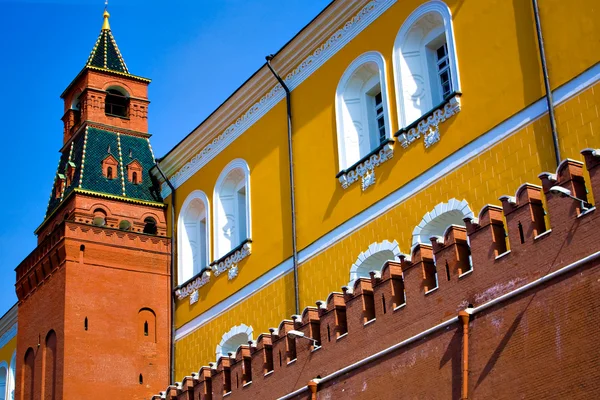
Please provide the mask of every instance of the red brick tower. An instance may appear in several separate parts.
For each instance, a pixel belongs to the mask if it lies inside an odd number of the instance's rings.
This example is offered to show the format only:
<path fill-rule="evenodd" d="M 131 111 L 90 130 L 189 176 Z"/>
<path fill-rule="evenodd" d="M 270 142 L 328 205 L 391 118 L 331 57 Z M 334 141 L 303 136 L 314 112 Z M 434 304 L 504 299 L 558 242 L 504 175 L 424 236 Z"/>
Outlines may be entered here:
<path fill-rule="evenodd" d="M 61 96 L 64 100 L 64 135 L 60 159 L 45 219 L 37 230 L 38 246 L 16 269 L 19 325 L 18 334 L 16 400 L 59 399 L 107 399 L 117 392 L 119 398 L 138 399 L 149 398 L 156 387 L 166 387 L 169 379 L 170 322 L 170 241 L 166 236 L 165 207 L 149 171 L 155 165 L 147 130 L 148 80 L 129 73 L 110 30 L 109 14 L 105 12 L 102 30 L 85 66 Z"/>

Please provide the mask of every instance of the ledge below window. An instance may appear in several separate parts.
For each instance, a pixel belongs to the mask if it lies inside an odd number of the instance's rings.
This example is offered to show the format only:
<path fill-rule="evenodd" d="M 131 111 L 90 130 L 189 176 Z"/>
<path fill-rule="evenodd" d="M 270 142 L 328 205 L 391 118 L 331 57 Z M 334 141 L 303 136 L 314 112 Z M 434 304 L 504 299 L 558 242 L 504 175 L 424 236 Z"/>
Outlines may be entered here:
<path fill-rule="evenodd" d="M 187 281 L 175 288 L 175 295 L 177 296 L 178 300 L 182 300 L 189 296 L 190 296 L 190 304 L 195 304 L 198 300 L 198 289 L 206 284 L 210 281 L 210 274 L 211 274 L 209 269 L 203 269 L 202 271 Z"/>
<path fill-rule="evenodd" d="M 388 139 L 352 166 L 341 171 L 336 175 L 343 189 L 347 188 L 361 177 L 361 187 L 363 191 L 375 183 L 375 175 L 374 168 L 393 157 L 393 148 L 394 139 Z"/>
<path fill-rule="evenodd" d="M 229 280 L 234 279 L 238 274 L 238 263 L 251 254 L 251 249 L 252 239 L 246 239 L 246 240 L 219 259 L 210 264 L 215 276 L 218 276 L 227 270 Z"/>
<path fill-rule="evenodd" d="M 394 136 L 397 137 L 401 145 L 405 148 L 410 144 L 416 140 L 422 135 L 426 149 L 440 140 L 439 124 L 445 122 L 447 119 L 456 114 L 461 110 L 460 96 L 461 92 L 453 92 L 444 99 L 444 101 L 412 123 L 404 128 L 400 129 Z"/>

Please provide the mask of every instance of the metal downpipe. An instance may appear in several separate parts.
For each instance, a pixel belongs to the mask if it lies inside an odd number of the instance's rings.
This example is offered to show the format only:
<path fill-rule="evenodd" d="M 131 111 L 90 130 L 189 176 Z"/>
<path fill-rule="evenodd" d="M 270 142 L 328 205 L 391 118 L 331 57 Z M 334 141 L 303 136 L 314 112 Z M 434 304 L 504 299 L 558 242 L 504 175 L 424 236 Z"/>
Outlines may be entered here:
<path fill-rule="evenodd" d="M 548 107 L 550 123 L 554 146 L 557 167 L 560 164 L 561 160 L 556 123 L 555 118 L 553 97 L 549 77 L 546 60 L 543 37 L 539 13 L 538 0 L 532 0 L 534 16 L 536 27 L 539 51 L 543 75 L 546 94 L 547 107 Z"/>
<path fill-rule="evenodd" d="M 280 76 L 275 72 L 270 63 L 274 56 L 270 55 L 266 57 L 266 62 L 267 66 L 274 76 L 282 86 L 286 94 L 287 118 L 288 144 L 289 168 L 289 173 L 291 200 L 291 213 L 292 235 L 292 248 L 293 254 L 292 256 L 293 264 L 295 299 L 295 314 L 300 314 L 299 290 L 298 277 L 298 263 L 297 240 L 296 231 L 297 233 L 296 222 L 295 197 L 295 190 L 293 168 L 292 131 L 291 95 L 291 93 L 288 87 Z"/>

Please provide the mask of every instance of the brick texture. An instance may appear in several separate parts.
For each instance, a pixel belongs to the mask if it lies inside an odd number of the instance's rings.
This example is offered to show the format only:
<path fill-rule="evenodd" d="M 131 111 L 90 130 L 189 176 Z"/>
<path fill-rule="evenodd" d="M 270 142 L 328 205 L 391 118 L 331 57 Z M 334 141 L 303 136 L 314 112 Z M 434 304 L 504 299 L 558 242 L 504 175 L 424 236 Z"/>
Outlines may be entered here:
<path fill-rule="evenodd" d="M 466 227 L 450 227 L 442 239 L 434 240 L 431 245 L 419 245 L 399 262 L 387 262 L 380 275 L 373 273 L 370 279 L 360 278 L 342 293 L 331 293 L 326 301 L 305 309 L 301 317 L 282 321 L 277 330 L 259 336 L 255 342 L 239 348 L 235 356 L 219 358 L 217 364 L 205 367 L 166 389 L 164 396 L 155 395 L 154 399 L 250 399 L 277 398 L 298 390 L 293 398 L 303 399 L 358 398 L 370 399 L 505 398 L 598 398 L 600 391 L 599 351 L 595 342 L 599 329 L 600 248 L 597 238 L 600 221 L 596 209 L 585 212 L 579 202 L 549 192 L 552 186 L 560 185 L 578 194 L 587 186 L 597 199 L 600 194 L 600 158 L 591 151 L 583 151 L 587 165 L 574 161 L 562 162 L 555 174 L 541 175 L 541 186 L 523 184 L 512 197 L 502 197 L 502 207 L 488 206 L 483 208 L 477 219 L 466 220 Z M 384 350 L 395 345 L 394 350 L 344 374 L 330 378 L 337 371 Z M 320 341 L 320 347 L 314 347 L 310 341 L 289 335 L 292 328 Z M 472 314 L 465 328 L 457 315 L 464 310 Z M 512 292 L 542 278 L 547 279 L 526 291 Z M 498 235 L 498 227 L 508 232 L 509 253 L 503 235 Z M 423 336 L 405 345 L 397 345 L 417 335 Z M 444 328 L 431 329 L 445 322 Z M 469 341 L 464 347 L 464 332 Z"/>

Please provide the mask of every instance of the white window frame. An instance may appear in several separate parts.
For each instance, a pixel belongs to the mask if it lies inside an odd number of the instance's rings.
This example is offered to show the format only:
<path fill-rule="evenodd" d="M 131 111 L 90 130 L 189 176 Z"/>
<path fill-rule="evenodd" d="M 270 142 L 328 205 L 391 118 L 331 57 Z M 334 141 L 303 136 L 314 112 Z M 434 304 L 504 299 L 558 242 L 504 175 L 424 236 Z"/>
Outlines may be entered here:
<path fill-rule="evenodd" d="M 16 389 L 16 349 L 13 353 L 8 371 L 6 390 L 6 396 L 7 400 L 14 400 L 14 393 Z"/>
<path fill-rule="evenodd" d="M 211 216 L 209 200 L 206 194 L 201 190 L 195 190 L 188 195 L 181 208 L 179 214 L 177 229 L 178 265 L 178 283 L 182 284 L 198 274 L 202 268 L 201 265 L 199 271 L 194 271 L 194 265 L 193 260 L 185 260 L 186 254 L 183 250 L 183 246 L 186 240 L 185 233 L 185 213 L 193 201 L 198 200 L 204 204 L 205 212 L 205 226 L 204 230 L 205 236 L 205 258 L 204 262 L 207 269 L 210 265 L 210 254 L 211 248 L 210 231 L 210 218 Z M 185 268 L 191 264 L 191 272 Z M 199 236 L 197 246 L 201 245 Z"/>
<path fill-rule="evenodd" d="M 242 159 L 235 159 L 228 164 L 221 172 L 215 184 L 213 197 L 214 201 L 213 212 L 214 245 L 213 256 L 215 261 L 219 260 L 243 243 L 246 240 L 251 240 L 251 198 L 250 175 L 250 169 L 246 161 Z M 226 215 L 220 197 L 219 193 L 228 176 L 237 169 L 243 172 L 244 176 L 243 182 L 236 185 L 233 192 L 234 198 L 234 207 L 237 211 L 237 194 L 242 187 L 245 186 L 245 191 L 246 213 L 245 218 L 246 238 L 235 245 L 232 245 L 226 252 L 221 248 L 224 240 L 223 233 L 223 229 L 226 223 Z M 240 239 L 236 237 L 236 242 Z M 235 233 L 239 234 L 239 230 Z"/>
<path fill-rule="evenodd" d="M 423 17 L 430 13 L 436 13 L 440 15 L 443 21 L 443 29 L 433 31 L 428 33 L 423 40 L 422 52 L 426 52 L 430 49 L 426 47 L 438 39 L 441 34 L 445 34 L 445 41 L 447 46 L 450 70 L 451 86 L 451 92 L 461 92 L 460 79 L 451 12 L 447 5 L 443 2 L 438 0 L 433 0 L 423 4 L 412 12 L 402 25 L 395 39 L 393 51 L 393 65 L 397 106 L 398 124 L 403 128 L 419 120 L 419 118 L 408 120 L 404 109 L 405 102 L 403 86 L 408 81 L 402 79 L 402 65 L 404 57 L 401 47 L 412 27 L 416 23 Z M 428 91 L 432 105 L 427 109 L 422 110 L 422 116 L 438 104 L 434 99 L 433 93 L 438 92 L 437 86 L 435 92 L 432 87 L 430 66 L 423 66 L 422 70 L 426 72 L 423 77 L 424 90 Z M 422 58 L 422 62 L 426 62 L 431 63 L 431 57 L 426 55 Z M 437 64 L 432 65 L 437 68 Z M 437 79 L 435 83 L 437 85 Z"/>
<path fill-rule="evenodd" d="M 228 341 L 236 336 L 241 335 L 246 335 L 248 341 L 253 341 L 253 330 L 252 326 L 248 326 L 242 323 L 242 324 L 233 327 L 227 332 L 223 334 L 221 340 L 217 346 L 215 350 L 216 360 L 222 357 L 228 356 L 228 354 L 224 353 L 223 347 L 226 346 Z M 242 344 L 248 344 L 247 342 Z"/>
<path fill-rule="evenodd" d="M 9 399 L 8 395 L 9 385 L 9 377 L 10 373 L 9 366 L 6 361 L 1 361 L 0 364 L 0 369 L 4 368 L 6 372 L 5 376 L 4 377 L 4 387 L 0 388 L 2 391 L 1 395 L 3 396 L 2 399 L 5 400 Z"/>
<path fill-rule="evenodd" d="M 363 158 L 370 152 L 379 146 L 370 145 L 370 151 L 360 155 L 362 156 L 353 162 L 348 162 L 347 157 L 346 130 L 350 124 L 354 125 L 354 121 L 350 120 L 345 116 L 344 109 L 345 100 L 344 99 L 345 88 L 356 71 L 366 63 L 372 62 L 377 65 L 379 72 L 378 79 L 371 78 L 365 85 L 366 87 L 362 96 L 366 96 L 378 83 L 381 90 L 382 102 L 384 109 L 384 113 L 386 136 L 391 139 L 393 133 L 390 118 L 390 107 L 387 84 L 385 61 L 381 53 L 374 51 L 370 51 L 359 56 L 348 66 L 341 78 L 337 86 L 335 99 L 336 121 L 336 126 L 338 150 L 338 161 L 339 171 L 344 171 Z M 370 99 L 365 99 L 365 103 L 362 112 L 362 124 L 366 126 L 369 131 L 369 138 L 373 133 L 371 130 L 371 124 L 375 130 L 376 140 L 379 140 L 379 133 L 376 125 L 376 121 L 370 115 L 375 113 L 369 111 L 372 106 Z"/>

